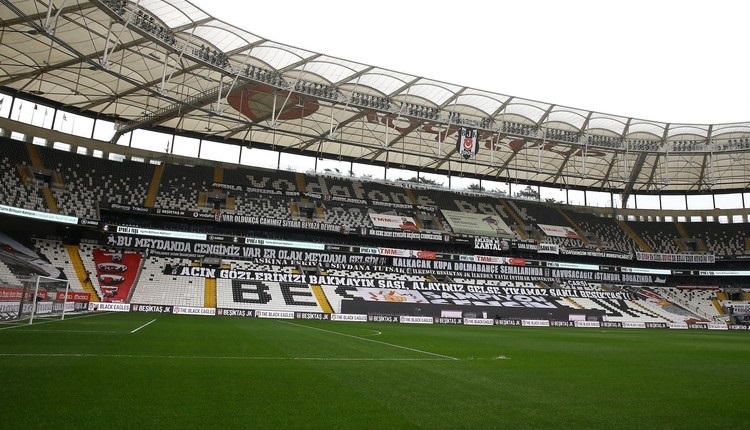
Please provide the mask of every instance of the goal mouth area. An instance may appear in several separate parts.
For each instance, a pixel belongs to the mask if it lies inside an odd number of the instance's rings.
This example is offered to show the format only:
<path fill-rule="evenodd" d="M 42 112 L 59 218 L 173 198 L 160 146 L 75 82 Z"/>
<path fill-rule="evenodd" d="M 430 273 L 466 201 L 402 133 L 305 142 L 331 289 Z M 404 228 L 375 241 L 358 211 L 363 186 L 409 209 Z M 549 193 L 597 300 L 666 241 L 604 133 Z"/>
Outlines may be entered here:
<path fill-rule="evenodd" d="M 88 312 L 89 294 L 77 291 L 71 291 L 71 284 L 69 280 L 64 278 L 56 278 L 37 275 L 19 285 L 6 285 L 0 286 L 0 326 L 10 326 L 24 324 L 33 324 L 35 320 L 47 321 L 59 319 L 65 319 L 65 314 Z"/>

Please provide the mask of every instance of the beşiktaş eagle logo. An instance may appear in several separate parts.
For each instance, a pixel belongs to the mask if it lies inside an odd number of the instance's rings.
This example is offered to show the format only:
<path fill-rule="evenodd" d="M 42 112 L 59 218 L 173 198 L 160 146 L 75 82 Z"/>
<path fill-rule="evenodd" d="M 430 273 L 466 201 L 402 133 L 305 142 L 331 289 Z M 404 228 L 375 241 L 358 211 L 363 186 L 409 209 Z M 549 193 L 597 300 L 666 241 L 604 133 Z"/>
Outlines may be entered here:
<path fill-rule="evenodd" d="M 457 152 L 466 159 L 468 159 L 478 152 L 478 130 L 464 127 L 460 127 L 458 135 Z"/>

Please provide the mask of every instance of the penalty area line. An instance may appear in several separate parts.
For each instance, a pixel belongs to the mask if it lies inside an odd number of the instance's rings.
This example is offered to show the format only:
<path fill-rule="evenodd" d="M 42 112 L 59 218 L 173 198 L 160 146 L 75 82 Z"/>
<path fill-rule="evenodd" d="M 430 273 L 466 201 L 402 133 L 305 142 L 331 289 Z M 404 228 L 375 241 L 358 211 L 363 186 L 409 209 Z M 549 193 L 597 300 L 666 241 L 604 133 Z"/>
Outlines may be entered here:
<path fill-rule="evenodd" d="M 100 315 L 111 314 L 115 314 L 115 312 L 106 312 L 102 313 L 88 313 L 80 315 L 74 315 L 69 317 L 64 320 L 60 318 L 53 319 L 36 322 L 32 324 L 24 323 L 17 325 L 2 327 L 1 326 L 0 331 L 4 330 L 8 330 L 18 328 L 27 328 L 32 327 L 43 324 L 63 321 L 67 321 L 84 318 Z M 35 331 L 33 330 L 27 330 L 30 331 Z"/>
<path fill-rule="evenodd" d="M 156 321 L 156 319 L 154 319 L 142 325 L 131 331 L 130 330 L 130 334 L 132 334 L 147 326 Z"/>
<path fill-rule="evenodd" d="M 397 348 L 428 355 L 439 357 L 446 360 L 459 360 L 459 358 L 427 351 L 386 342 L 368 338 L 348 334 L 314 327 L 278 320 L 280 322 L 291 325 L 338 335 L 375 343 Z"/>

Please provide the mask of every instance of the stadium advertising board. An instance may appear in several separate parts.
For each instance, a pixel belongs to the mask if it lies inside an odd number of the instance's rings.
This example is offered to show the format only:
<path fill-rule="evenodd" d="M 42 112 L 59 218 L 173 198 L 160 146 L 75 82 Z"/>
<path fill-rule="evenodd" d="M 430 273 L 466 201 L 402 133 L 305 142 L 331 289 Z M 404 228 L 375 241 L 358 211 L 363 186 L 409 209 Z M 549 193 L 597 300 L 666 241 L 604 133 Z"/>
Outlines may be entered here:
<path fill-rule="evenodd" d="M 31 300 L 34 292 L 33 288 L 26 289 L 16 288 L 0 287 L 0 301 L 17 301 L 24 300 Z M 48 292 L 40 288 L 37 293 L 37 300 L 46 300 L 48 297 Z"/>
<path fill-rule="evenodd" d="M 537 224 L 538 227 L 545 235 L 550 236 L 567 238 L 574 239 L 581 239 L 577 232 L 572 228 L 568 226 L 564 226 L 541 224 Z"/>
<path fill-rule="evenodd" d="M 514 235 L 503 219 L 499 215 L 462 212 L 442 209 L 441 211 L 454 233 L 478 236 L 484 236 L 512 238 Z"/>
<path fill-rule="evenodd" d="M 486 318 L 463 318 L 463 324 L 466 325 L 492 326 L 496 322 L 492 319 Z"/>
<path fill-rule="evenodd" d="M 130 312 L 131 305 L 128 303 L 97 302 L 96 302 L 89 302 L 88 311 L 102 311 L 125 312 Z"/>
<path fill-rule="evenodd" d="M 330 320 L 330 314 L 319 312 L 295 312 L 295 319 L 310 320 Z"/>
<path fill-rule="evenodd" d="M 433 317 L 427 316 L 415 316 L 403 315 L 399 317 L 399 323 L 412 324 L 433 324 L 434 322 Z"/>
<path fill-rule="evenodd" d="M 228 316 L 249 317 L 254 317 L 255 315 L 253 310 L 247 309 L 236 309 L 218 308 L 215 315 L 222 316 Z"/>
<path fill-rule="evenodd" d="M 399 216 L 383 214 L 368 213 L 369 217 L 374 226 L 377 227 L 390 229 L 411 230 L 411 231 L 418 230 L 418 227 L 414 219 L 414 218 L 406 216 Z"/>
<path fill-rule="evenodd" d="M 331 314 L 329 318 L 333 321 L 340 321 L 361 322 L 368 322 L 368 316 L 363 314 L 354 314 L 340 313 L 338 314 Z M 392 322 L 391 320 L 387 322 Z M 397 317 L 392 317 L 395 318 Z"/>
<path fill-rule="evenodd" d="M 208 316 L 212 316 L 216 314 L 216 308 L 197 307 L 189 306 L 181 306 L 175 305 L 172 309 L 172 314 L 193 315 Z"/>
<path fill-rule="evenodd" d="M 600 322 L 598 321 L 588 321 L 584 320 L 582 321 L 576 320 L 578 321 L 574 321 L 575 328 L 576 327 L 595 328 L 599 328 L 600 326 Z"/>
<path fill-rule="evenodd" d="M 521 326 L 534 327 L 548 327 L 549 325 L 549 321 L 547 320 L 531 320 L 525 319 L 521 320 Z"/>
<path fill-rule="evenodd" d="M 138 304 L 131 304 L 130 312 L 151 313 L 172 313 L 173 309 L 172 305 L 160 305 Z"/>
<path fill-rule="evenodd" d="M 0 214 L 33 219 L 43 221 L 48 221 L 66 224 L 78 224 L 80 220 L 76 217 L 44 212 L 41 212 L 28 209 L 2 205 L 0 203 Z"/>
<path fill-rule="evenodd" d="M 463 324 L 463 318 L 457 317 L 434 317 L 433 319 L 435 324 L 441 324 L 458 325 Z"/>
<path fill-rule="evenodd" d="M 671 329 L 688 329 L 690 328 L 688 324 L 686 323 L 668 323 L 668 327 Z"/>
<path fill-rule="evenodd" d="M 292 311 L 259 310 L 255 310 L 255 316 L 259 318 L 264 318 L 285 319 L 294 319 L 296 313 Z"/>
<path fill-rule="evenodd" d="M 399 321 L 399 316 L 389 315 L 371 314 L 367 316 L 367 320 L 373 322 L 379 322 L 398 323 Z"/>
<path fill-rule="evenodd" d="M 58 291 L 56 294 L 56 301 L 83 302 L 90 302 L 90 293 L 86 292 L 72 291 L 68 291 L 66 299 L 66 295 L 64 291 Z"/>

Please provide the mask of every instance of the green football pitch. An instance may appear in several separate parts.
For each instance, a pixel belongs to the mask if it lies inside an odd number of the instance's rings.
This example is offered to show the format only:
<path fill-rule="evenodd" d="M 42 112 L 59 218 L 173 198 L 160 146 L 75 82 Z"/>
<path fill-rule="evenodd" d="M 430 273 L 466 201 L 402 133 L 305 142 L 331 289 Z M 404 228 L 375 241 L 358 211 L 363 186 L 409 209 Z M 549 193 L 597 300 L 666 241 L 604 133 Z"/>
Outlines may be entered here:
<path fill-rule="evenodd" d="M 3 429 L 513 429 L 738 429 L 750 426 L 750 410 L 745 389 L 750 387 L 750 333 L 693 330 L 490 327 L 285 320 L 134 313 L 72 315 L 63 320 L 39 320 L 32 325 L 0 326 L 0 419 Z"/>

